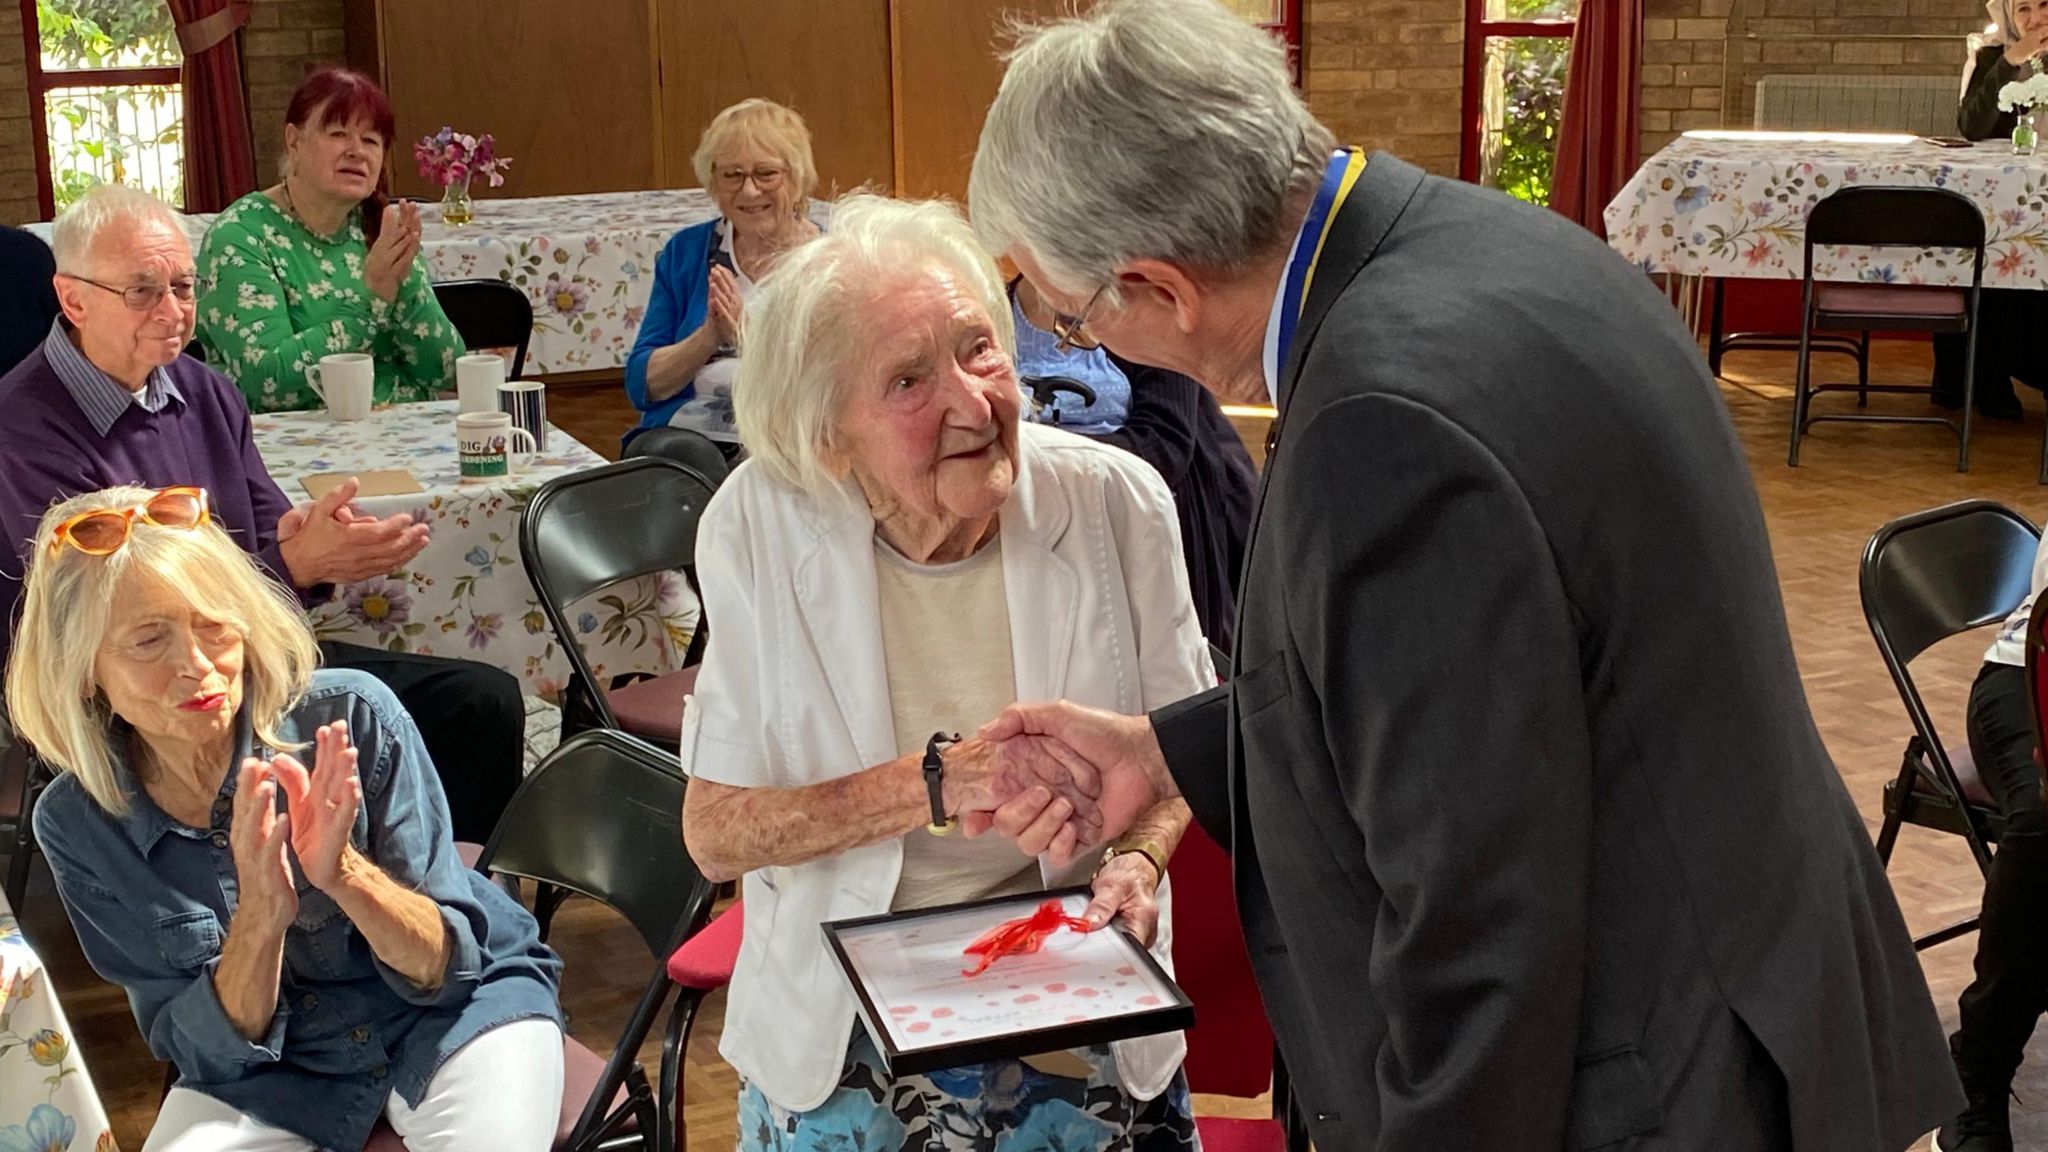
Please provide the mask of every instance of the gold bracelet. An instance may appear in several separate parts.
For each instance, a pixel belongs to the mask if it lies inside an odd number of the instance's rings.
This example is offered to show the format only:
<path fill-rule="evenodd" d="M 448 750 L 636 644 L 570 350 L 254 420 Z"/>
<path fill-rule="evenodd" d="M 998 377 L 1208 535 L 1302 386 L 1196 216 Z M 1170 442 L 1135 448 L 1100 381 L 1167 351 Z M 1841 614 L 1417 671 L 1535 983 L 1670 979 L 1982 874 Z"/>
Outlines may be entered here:
<path fill-rule="evenodd" d="M 1112 844 L 1105 849 L 1098 873 L 1119 855 L 1134 854 L 1142 855 L 1154 866 L 1159 879 L 1163 880 L 1166 875 L 1166 853 L 1162 847 L 1152 841 L 1137 840 L 1128 842 Z"/>

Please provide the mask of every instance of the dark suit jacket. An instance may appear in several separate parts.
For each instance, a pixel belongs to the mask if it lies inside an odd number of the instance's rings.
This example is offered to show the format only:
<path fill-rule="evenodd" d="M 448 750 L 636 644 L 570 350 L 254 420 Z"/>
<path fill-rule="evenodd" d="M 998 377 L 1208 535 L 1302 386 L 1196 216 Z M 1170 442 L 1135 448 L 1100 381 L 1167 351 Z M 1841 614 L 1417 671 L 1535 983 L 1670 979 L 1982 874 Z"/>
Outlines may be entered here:
<path fill-rule="evenodd" d="M 1242 569 L 1258 475 L 1242 442 L 1213 395 L 1193 379 L 1172 371 L 1111 357 L 1131 382 L 1131 403 L 1122 428 L 1090 438 L 1122 447 L 1152 464 L 1163 476 L 1175 500 L 1193 603 L 1205 635 L 1225 653 L 1232 651 L 1237 607 L 1237 581 Z"/>
<path fill-rule="evenodd" d="M 1743 454 L 1696 345 L 1646 278 L 1563 217 L 1375 155 L 1327 241 L 1281 386 L 1281 426 L 1252 533 L 1233 684 L 1153 716 L 1172 771 L 1204 827 L 1233 851 L 1247 939 L 1296 1092 L 1322 1152 L 1553 1150 L 1900 1150 L 1962 1107 L 1927 987 L 1867 833 L 1812 723 L 1793 656 L 1763 518 Z"/>
<path fill-rule="evenodd" d="M 0 376 L 5 374 L 36 348 L 48 335 L 59 310 L 52 280 L 56 268 L 53 253 L 43 240 L 24 230 L 0 225 L 0 285 Z"/>

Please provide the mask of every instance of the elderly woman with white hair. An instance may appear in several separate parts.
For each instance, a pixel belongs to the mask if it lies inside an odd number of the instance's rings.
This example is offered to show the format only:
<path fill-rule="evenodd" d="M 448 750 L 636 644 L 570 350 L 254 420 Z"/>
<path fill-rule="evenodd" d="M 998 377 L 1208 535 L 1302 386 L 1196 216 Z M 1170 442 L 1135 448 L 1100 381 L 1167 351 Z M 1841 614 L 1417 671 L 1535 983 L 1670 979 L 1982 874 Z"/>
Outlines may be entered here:
<path fill-rule="evenodd" d="M 625 370 L 626 391 L 642 418 L 625 441 L 649 428 L 667 425 L 697 430 L 735 454 L 740 439 L 733 413 L 732 386 L 737 370 L 737 334 L 743 310 L 757 283 L 784 253 L 818 234 L 820 228 L 809 218 L 810 196 L 817 182 L 809 129 L 796 111 L 757 97 L 724 109 L 705 127 L 692 160 L 694 174 L 719 207 L 716 219 L 678 231 L 657 258 L 651 296 Z"/>
<path fill-rule="evenodd" d="M 6 689 L 15 729 L 59 775 L 35 807 L 34 824 L 84 953 L 101 977 L 123 988 L 153 1055 L 174 1065 L 181 1079 L 165 1099 L 143 1152 L 295 1152 L 362 1148 L 381 1118 L 414 1149 L 546 1150 L 556 1127 L 564 1070 L 556 987 L 560 967 L 527 911 L 456 857 L 446 803 L 416 729 L 387 687 L 357 671 L 315 671 L 316 647 L 293 598 L 260 571 L 211 517 L 204 489 L 117 487 L 77 496 L 52 507 L 38 527 Z"/>
<path fill-rule="evenodd" d="M 739 1129 L 746 1152 L 836 1148 L 1184 1149 L 1194 1144 L 1179 1033 L 922 1075 L 890 1076 L 855 1023 L 855 1002 L 826 952 L 819 923 L 1092 881 L 1096 896 L 1085 915 L 1098 927 L 1116 918 L 1169 963 L 1170 915 L 1164 869 L 1190 816 L 1177 799 L 1148 809 L 1115 844 L 1092 842 L 1117 797 L 1073 795 L 994 768 L 1023 746 L 954 741 L 1018 698 L 1073 696 L 1132 713 L 1196 692 L 1215 679 L 1190 600 L 1172 500 L 1158 474 L 1133 455 L 1021 420 L 1009 304 L 996 269 L 950 206 L 855 197 L 837 209 L 832 232 L 790 253 L 762 283 L 748 309 L 735 405 L 749 454 L 704 512 L 698 569 L 713 637 L 681 737 L 682 763 L 692 778 L 684 814 L 685 840 L 708 877 L 743 880 L 747 919 L 720 1051 L 742 1076 Z M 992 824 L 1001 837 L 951 835 L 963 815 L 970 832 Z"/>

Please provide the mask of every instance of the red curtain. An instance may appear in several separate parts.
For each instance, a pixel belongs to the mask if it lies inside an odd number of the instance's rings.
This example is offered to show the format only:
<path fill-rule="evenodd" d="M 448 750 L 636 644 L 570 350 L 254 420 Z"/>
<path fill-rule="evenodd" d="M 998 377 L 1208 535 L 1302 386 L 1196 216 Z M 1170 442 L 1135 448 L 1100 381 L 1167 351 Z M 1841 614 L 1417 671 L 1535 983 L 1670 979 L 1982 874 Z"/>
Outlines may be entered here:
<path fill-rule="evenodd" d="M 1642 40 L 1642 0 L 1581 0 L 1573 41 L 1550 202 L 1552 208 L 1604 237 L 1603 209 L 1635 172 L 1639 147 L 1640 95 L 1639 74 Z"/>
<path fill-rule="evenodd" d="M 167 0 L 184 58 L 182 75 L 184 107 L 185 207 L 188 212 L 216 212 L 256 187 L 253 152 L 237 31 L 248 22 L 251 0 Z"/>

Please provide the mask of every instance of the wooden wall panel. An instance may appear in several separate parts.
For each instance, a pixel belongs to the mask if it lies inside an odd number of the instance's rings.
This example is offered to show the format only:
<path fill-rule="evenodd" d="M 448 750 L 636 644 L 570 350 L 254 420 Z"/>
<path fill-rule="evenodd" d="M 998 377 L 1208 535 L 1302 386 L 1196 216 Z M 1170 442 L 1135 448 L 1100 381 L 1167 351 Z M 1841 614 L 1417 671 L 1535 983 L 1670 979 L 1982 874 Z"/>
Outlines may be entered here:
<path fill-rule="evenodd" d="M 659 0 L 663 140 L 669 184 L 695 186 L 690 160 L 705 124 L 720 110 L 750 96 L 766 97 L 796 108 L 811 128 L 822 198 L 868 183 L 885 190 L 892 186 L 888 0 Z"/>
<path fill-rule="evenodd" d="M 896 92 L 896 168 L 900 191 L 907 196 L 945 196 L 964 203 L 969 172 L 985 115 L 1000 83 L 1004 65 L 998 57 L 1003 23 L 1011 15 L 1042 19 L 1067 14 L 1077 7 L 1076 0 L 892 0 L 894 88 Z"/>
<path fill-rule="evenodd" d="M 419 178 L 411 158 L 411 143 L 446 124 L 471 133 L 491 132 L 515 163 L 502 190 L 475 189 L 479 195 L 532 196 L 645 189 L 659 186 L 651 0 L 490 0 L 387 0 L 380 4 L 384 79 L 396 114 L 397 133 L 391 171 L 394 190 L 404 194 L 439 195 Z"/>

